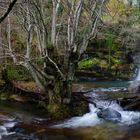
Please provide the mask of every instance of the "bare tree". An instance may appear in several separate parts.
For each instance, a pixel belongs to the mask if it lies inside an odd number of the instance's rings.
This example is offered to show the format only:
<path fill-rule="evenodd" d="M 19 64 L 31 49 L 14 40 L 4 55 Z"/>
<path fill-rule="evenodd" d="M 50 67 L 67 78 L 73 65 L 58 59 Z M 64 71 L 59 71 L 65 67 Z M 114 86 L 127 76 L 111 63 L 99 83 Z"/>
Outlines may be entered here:
<path fill-rule="evenodd" d="M 22 4 L 16 12 L 16 16 L 17 16 L 27 36 L 26 39 L 26 51 L 22 53 L 20 61 L 17 60 L 16 63 L 22 65 L 28 69 L 39 86 L 44 92 L 48 92 L 50 99 L 50 103 L 57 102 L 65 103 L 69 103 L 71 99 L 72 87 L 72 83 L 74 79 L 75 71 L 77 67 L 79 59 L 86 49 L 90 40 L 96 36 L 96 27 L 101 15 L 102 9 L 104 5 L 104 0 L 99 1 L 93 0 L 53 0 L 49 3 L 50 7 L 47 9 L 43 6 L 50 1 L 40 0 L 33 0 L 31 1 L 27 0 L 26 3 Z M 36 57 L 30 52 L 34 52 L 32 50 L 33 39 L 37 40 L 36 41 L 36 45 L 37 55 Z M 33 60 L 40 60 L 43 62 L 39 65 L 35 64 Z M 15 54 L 10 56 L 15 59 L 20 55 L 19 54 Z M 47 10 L 47 12 L 44 11 Z"/>

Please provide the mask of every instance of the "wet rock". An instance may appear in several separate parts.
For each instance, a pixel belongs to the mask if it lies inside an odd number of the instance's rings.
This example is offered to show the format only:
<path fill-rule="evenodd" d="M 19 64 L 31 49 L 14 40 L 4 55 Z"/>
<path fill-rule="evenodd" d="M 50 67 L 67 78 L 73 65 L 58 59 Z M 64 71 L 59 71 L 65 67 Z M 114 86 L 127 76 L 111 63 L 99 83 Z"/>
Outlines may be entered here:
<path fill-rule="evenodd" d="M 50 119 L 37 118 L 32 118 L 31 122 L 34 124 L 38 124 L 43 125 L 44 123 L 44 125 L 48 123 L 49 120 L 50 122 Z"/>
<path fill-rule="evenodd" d="M 4 140 L 39 140 L 34 134 L 28 135 L 21 134 L 19 133 L 14 133 L 16 134 L 7 135 L 6 137 L 6 135 L 1 138 Z"/>
<path fill-rule="evenodd" d="M 18 133 L 25 133 L 25 130 L 22 128 L 18 128 L 18 127 L 12 130 L 15 132 Z"/>
<path fill-rule="evenodd" d="M 131 93 L 140 93 L 140 81 L 133 81 L 129 87 L 128 86 L 128 91 Z"/>
<path fill-rule="evenodd" d="M 110 108 L 105 108 L 107 109 L 103 109 L 98 112 L 97 115 L 99 118 L 102 118 L 108 121 L 119 122 L 121 119 L 121 114 L 115 110 Z"/>

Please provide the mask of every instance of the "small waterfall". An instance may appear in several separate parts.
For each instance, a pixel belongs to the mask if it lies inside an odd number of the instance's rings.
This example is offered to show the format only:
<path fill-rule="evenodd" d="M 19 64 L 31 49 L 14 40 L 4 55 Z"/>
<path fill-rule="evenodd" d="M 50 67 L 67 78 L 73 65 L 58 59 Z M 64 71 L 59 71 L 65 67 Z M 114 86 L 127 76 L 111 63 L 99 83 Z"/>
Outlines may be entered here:
<path fill-rule="evenodd" d="M 120 121 L 121 124 L 130 125 L 135 124 L 139 122 L 140 122 L 139 118 L 140 120 L 140 112 L 132 111 L 127 111 L 123 110 L 123 108 L 117 103 L 115 102 L 117 101 L 112 101 L 110 104 L 110 101 L 100 101 L 99 100 L 98 105 L 105 107 L 103 108 L 111 108 L 119 112 L 120 113 L 122 118 L 121 119 L 121 123 Z"/>
<path fill-rule="evenodd" d="M 137 71 L 137 75 L 135 79 L 136 80 L 138 80 L 136 81 L 140 80 L 140 66 L 139 66 Z"/>
<path fill-rule="evenodd" d="M 90 112 L 80 117 L 74 117 L 59 124 L 53 126 L 53 127 L 58 128 L 76 128 L 81 127 L 94 126 L 99 124 L 105 122 L 105 120 L 98 118 L 97 113 L 100 110 L 94 106 L 95 105 L 89 104 Z M 115 110 L 121 114 L 121 121 L 118 123 L 124 125 L 129 125 L 127 126 L 140 122 L 140 112 L 131 111 L 127 111 L 123 110 L 121 106 L 117 103 L 115 102 L 117 101 L 107 101 L 101 100 L 103 101 L 97 101 L 97 106 L 100 106 L 104 108 L 111 108 Z"/>
<path fill-rule="evenodd" d="M 0 126 L 0 138 L 1 140 L 3 135 L 7 135 L 8 134 L 7 130 L 4 126 Z"/>
<path fill-rule="evenodd" d="M 98 109 L 94 106 L 95 105 L 89 104 L 90 112 L 83 115 L 84 116 L 78 117 L 74 117 L 68 120 L 63 123 L 55 125 L 52 127 L 59 128 L 75 128 L 80 127 L 93 126 L 98 124 L 101 123 L 101 122 L 96 113 L 97 113 Z"/>
<path fill-rule="evenodd" d="M 10 128 L 11 128 L 16 125 L 15 124 L 14 122 L 10 122 L 8 123 L 3 124 L 5 125 L 0 125 L 0 140 L 1 140 L 3 136 L 6 136 L 11 135 L 16 133 L 14 132 L 8 132 L 7 129 Z"/>
<path fill-rule="evenodd" d="M 134 64 L 138 65 L 137 66 L 137 69 L 135 73 L 136 75 L 135 80 L 140 80 L 140 52 L 138 51 L 133 57 Z"/>

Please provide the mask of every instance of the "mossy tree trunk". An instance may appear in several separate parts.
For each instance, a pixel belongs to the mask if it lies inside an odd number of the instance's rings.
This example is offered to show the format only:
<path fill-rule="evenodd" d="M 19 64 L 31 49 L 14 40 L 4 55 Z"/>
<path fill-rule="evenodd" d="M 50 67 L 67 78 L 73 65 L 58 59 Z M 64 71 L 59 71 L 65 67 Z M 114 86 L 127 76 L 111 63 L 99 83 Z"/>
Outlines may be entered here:
<path fill-rule="evenodd" d="M 69 55 L 69 56 L 65 58 L 65 60 L 61 66 L 61 70 L 64 74 L 64 78 L 65 77 L 63 80 L 59 73 L 54 74 L 55 76 L 54 82 L 53 80 L 48 87 L 50 99 L 50 103 L 58 103 L 67 104 L 71 102 L 72 90 L 72 85 L 74 78 L 75 74 L 75 70 L 77 66 L 77 59 L 76 61 L 70 58 L 74 58 Z M 78 58 L 78 55 L 77 56 Z"/>
<path fill-rule="evenodd" d="M 44 61 L 46 67 L 44 67 L 44 70 L 40 69 L 41 68 L 31 62 L 29 62 L 27 61 L 25 66 L 29 71 L 37 84 L 44 93 L 48 94 L 49 98 L 49 103 L 52 104 L 56 103 L 62 104 L 66 104 L 70 103 L 71 99 L 72 89 L 72 85 L 74 78 L 75 72 L 75 68 L 76 70 L 79 55 L 75 53 L 70 53 L 65 57 L 61 58 L 56 55 L 55 55 L 57 62 L 54 61 L 57 66 L 58 64 L 59 68 L 58 70 L 51 61 L 46 58 Z M 52 58 L 49 59 L 51 59 L 54 57 L 52 54 L 52 56 L 50 55 Z M 62 74 L 58 71 L 61 70 Z M 54 52 L 51 53 L 54 54 Z"/>
<path fill-rule="evenodd" d="M 51 103 L 55 103 L 66 104 L 70 103 L 71 99 L 72 89 L 72 81 L 68 80 L 64 81 L 59 80 L 55 80 L 54 87 L 52 95 L 50 102 Z"/>

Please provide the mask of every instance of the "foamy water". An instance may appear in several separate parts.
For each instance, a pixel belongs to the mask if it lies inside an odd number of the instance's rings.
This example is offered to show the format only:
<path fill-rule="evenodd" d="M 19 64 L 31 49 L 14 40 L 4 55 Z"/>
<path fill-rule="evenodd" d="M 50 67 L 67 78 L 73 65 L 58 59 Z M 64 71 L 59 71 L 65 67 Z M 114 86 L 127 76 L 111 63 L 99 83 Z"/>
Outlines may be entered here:
<path fill-rule="evenodd" d="M 74 117 L 64 122 L 65 123 L 58 124 L 52 127 L 63 127 L 70 128 L 70 127 L 74 128 L 81 127 L 86 126 L 84 127 L 89 126 L 93 126 L 98 124 L 101 123 L 101 122 L 96 113 L 99 111 L 98 109 L 94 107 L 95 106 L 91 104 L 89 105 L 90 109 L 90 112 L 83 115 L 84 116 L 78 117 Z"/>
<path fill-rule="evenodd" d="M 70 119 L 59 124 L 53 126 L 53 127 L 62 128 L 74 128 L 81 127 L 94 126 L 101 123 L 105 122 L 105 120 L 101 119 L 97 116 L 97 112 L 100 110 L 94 106 L 95 105 L 89 104 L 90 112 L 80 117 L 74 117 Z M 128 125 L 136 124 L 136 123 L 140 122 L 140 112 L 131 111 L 127 111 L 123 110 L 123 108 L 117 103 L 115 102 L 117 101 L 97 101 L 97 106 L 99 106 L 103 108 L 112 108 L 114 110 L 118 111 L 121 115 L 121 122 L 120 120 L 119 124 Z"/>
<path fill-rule="evenodd" d="M 10 132 L 10 133 L 6 130 L 9 128 L 11 128 L 15 126 L 16 122 L 8 122 L 6 123 L 2 124 L 4 125 L 0 125 L 0 140 L 2 140 L 2 136 L 6 135 L 10 135 L 16 133 L 14 132 Z"/>
<path fill-rule="evenodd" d="M 139 66 L 137 75 L 135 79 L 136 80 L 140 80 L 140 66 Z"/>

